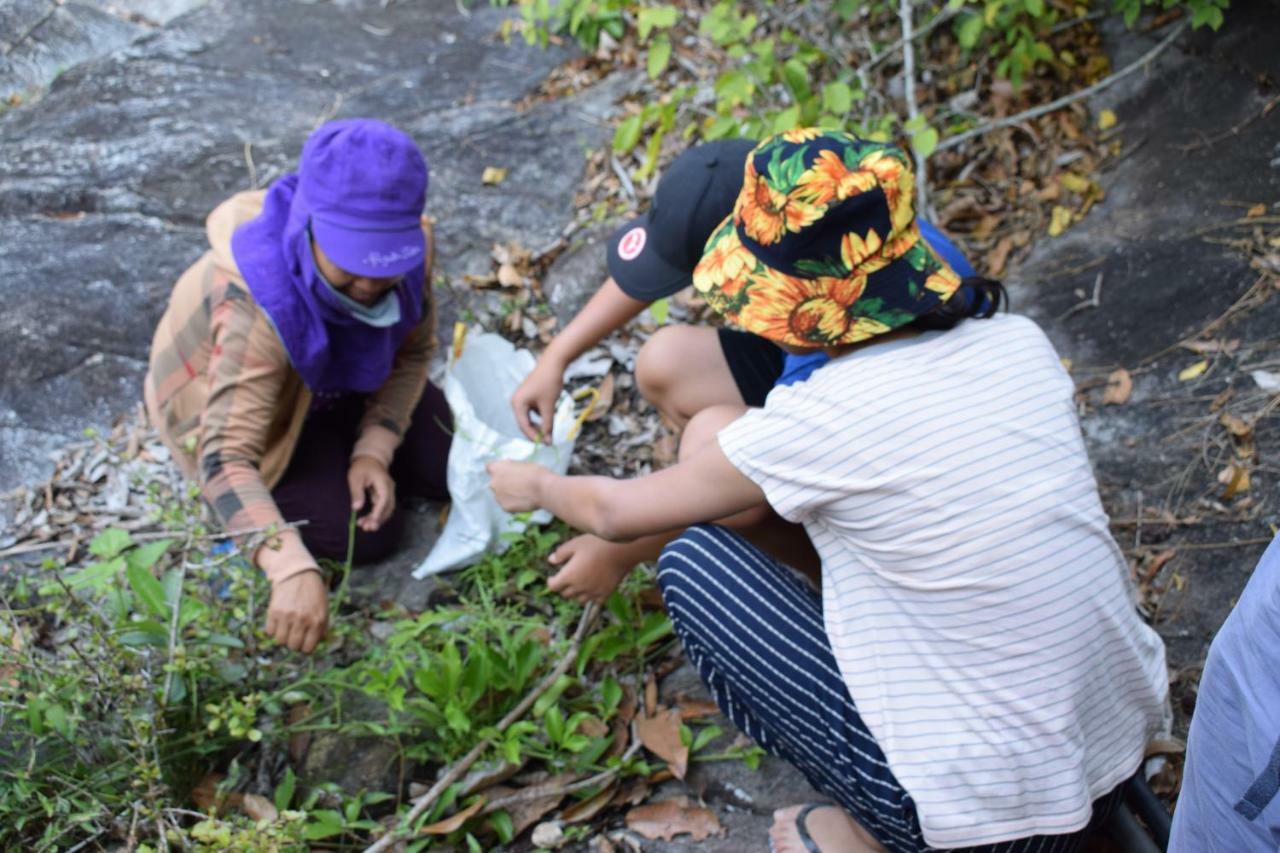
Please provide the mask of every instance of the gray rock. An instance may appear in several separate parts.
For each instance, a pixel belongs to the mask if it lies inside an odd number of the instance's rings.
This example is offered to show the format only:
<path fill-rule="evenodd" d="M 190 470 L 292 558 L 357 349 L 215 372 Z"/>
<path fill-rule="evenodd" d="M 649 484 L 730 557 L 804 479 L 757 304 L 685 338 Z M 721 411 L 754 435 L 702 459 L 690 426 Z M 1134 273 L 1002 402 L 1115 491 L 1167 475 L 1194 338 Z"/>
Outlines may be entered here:
<path fill-rule="evenodd" d="M 339 732 L 318 731 L 311 734 L 298 774 L 303 784 L 336 783 L 348 794 L 379 791 L 398 792 L 403 780 L 411 779 L 416 768 L 409 762 L 402 768 L 399 752 L 394 741 L 374 736 L 353 736 Z M 347 699 L 343 712 L 346 720 L 385 720 L 386 707 L 370 698 Z"/>
<path fill-rule="evenodd" d="M 563 329 L 596 292 L 609 275 L 607 261 L 607 240 L 613 228 L 594 228 L 576 236 L 570 245 L 550 266 L 544 278 L 543 290 L 558 320 L 559 328 Z"/>
<path fill-rule="evenodd" d="M 142 0 L 57 6 L 22 0 L 0 9 L 0 32 L 22 35 L 48 14 L 94 20 L 118 35 L 92 39 L 94 51 L 81 53 L 40 99 L 0 114 L 0 296 L 7 306 L 0 324 L 0 493 L 48 472 L 47 451 L 137 405 L 151 333 L 178 273 L 204 251 L 203 219 L 212 207 L 235 191 L 263 185 L 292 168 L 306 134 L 327 117 L 380 116 L 414 134 L 433 165 L 427 212 L 436 217 L 440 269 L 446 277 L 487 269 L 492 242 L 514 240 L 539 248 L 561 234 L 585 165 L 583 151 L 602 144 L 616 88 L 609 82 L 564 101 L 517 110 L 513 104 L 531 91 L 568 52 L 503 44 L 495 35 L 507 11 L 479 5 L 464 17 L 452 0 L 389 4 L 374 0 L 309 3 L 217 0 L 193 9 L 191 0 Z M 480 173 L 490 164 L 508 168 L 508 180 L 496 187 L 481 186 Z"/>

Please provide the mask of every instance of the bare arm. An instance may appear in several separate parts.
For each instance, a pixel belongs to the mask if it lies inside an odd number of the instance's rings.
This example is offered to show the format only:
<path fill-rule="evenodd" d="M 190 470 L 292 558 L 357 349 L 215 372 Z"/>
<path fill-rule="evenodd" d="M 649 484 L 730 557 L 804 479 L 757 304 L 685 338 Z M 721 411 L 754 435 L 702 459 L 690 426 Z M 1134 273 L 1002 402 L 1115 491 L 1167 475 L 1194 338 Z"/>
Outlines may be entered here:
<path fill-rule="evenodd" d="M 763 491 L 732 465 L 714 440 L 674 466 L 641 478 L 622 480 L 591 476 L 560 476 L 534 464 L 505 461 L 490 463 L 491 484 L 500 505 L 512 513 L 544 508 L 576 528 L 612 541 L 627 541 L 684 528 L 692 524 L 720 519 L 766 503 Z"/>
<path fill-rule="evenodd" d="M 534 370 L 513 395 L 512 405 L 522 432 L 533 441 L 538 439 L 539 428 L 530 419 L 530 413 L 537 411 L 544 430 L 551 422 L 556 401 L 563 386 L 563 372 L 572 361 L 639 314 L 649 304 L 626 295 L 610 276 L 561 333 L 553 339 L 540 358 Z"/>

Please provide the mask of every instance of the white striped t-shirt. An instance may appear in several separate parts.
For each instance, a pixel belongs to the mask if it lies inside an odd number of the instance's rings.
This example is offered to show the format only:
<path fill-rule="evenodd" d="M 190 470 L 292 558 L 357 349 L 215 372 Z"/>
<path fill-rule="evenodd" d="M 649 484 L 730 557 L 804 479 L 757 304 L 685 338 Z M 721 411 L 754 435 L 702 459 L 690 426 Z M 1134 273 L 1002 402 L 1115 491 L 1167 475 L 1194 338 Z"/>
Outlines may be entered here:
<path fill-rule="evenodd" d="M 1081 829 L 1089 821 L 1092 802 L 1136 771 L 1149 736 L 1163 727 L 1167 680 L 1162 642 L 1136 615 L 1126 563 L 1110 535 L 1073 407 L 1073 385 L 1044 333 L 1025 317 L 1005 316 L 963 322 L 953 330 L 871 345 L 831 361 L 802 383 L 772 389 L 763 408 L 752 410 L 718 434 L 721 447 L 734 466 L 763 489 L 771 506 L 784 518 L 803 523 L 821 558 L 825 627 L 850 694 L 898 780 L 915 801 L 926 842 L 937 847 L 967 846 Z"/>

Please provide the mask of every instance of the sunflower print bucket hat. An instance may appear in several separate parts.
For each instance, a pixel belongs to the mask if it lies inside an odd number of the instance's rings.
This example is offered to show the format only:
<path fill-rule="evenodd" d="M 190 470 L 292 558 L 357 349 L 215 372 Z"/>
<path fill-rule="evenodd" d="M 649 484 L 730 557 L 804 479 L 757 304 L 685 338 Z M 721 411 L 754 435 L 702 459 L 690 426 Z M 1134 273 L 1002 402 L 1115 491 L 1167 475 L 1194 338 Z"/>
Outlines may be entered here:
<path fill-rule="evenodd" d="M 961 286 L 959 276 L 931 250 L 920 234 L 914 211 L 914 177 L 907 153 L 894 145 L 861 139 L 841 132 L 802 128 L 764 139 L 747 158 L 743 184 L 733 212 L 711 235 L 693 277 L 695 289 L 733 325 L 781 344 L 811 348 L 852 344 L 898 328 L 942 304 Z"/>

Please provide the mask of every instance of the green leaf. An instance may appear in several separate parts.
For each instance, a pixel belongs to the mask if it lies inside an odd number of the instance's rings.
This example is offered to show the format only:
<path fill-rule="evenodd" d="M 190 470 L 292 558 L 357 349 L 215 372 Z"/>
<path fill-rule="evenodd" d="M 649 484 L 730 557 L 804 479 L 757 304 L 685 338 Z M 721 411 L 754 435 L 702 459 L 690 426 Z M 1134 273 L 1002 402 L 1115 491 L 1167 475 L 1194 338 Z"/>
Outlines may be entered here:
<path fill-rule="evenodd" d="M 278 811 L 284 812 L 291 806 L 296 788 L 296 777 L 292 768 L 287 768 L 283 778 L 274 793 L 274 803 Z"/>
<path fill-rule="evenodd" d="M 1028 13 L 1034 17 L 1040 17 L 1044 14 L 1045 10 L 1044 0 L 1024 0 L 1024 7 Z"/>
<path fill-rule="evenodd" d="M 630 116 L 619 124 L 615 132 L 612 144 L 613 152 L 620 155 L 630 152 L 639 141 L 642 129 L 642 117 L 640 113 Z"/>
<path fill-rule="evenodd" d="M 720 75 L 715 83 L 714 90 L 717 96 L 722 102 L 730 107 L 749 104 L 752 100 L 754 95 L 754 83 L 746 73 L 738 69 L 732 69 Z"/>
<path fill-rule="evenodd" d="M 130 566 L 138 566 L 142 568 L 151 569 L 168 550 L 173 542 L 172 538 L 144 544 L 128 552 L 126 559 Z"/>
<path fill-rule="evenodd" d="M 156 628 L 138 629 L 126 631 L 119 634 L 117 639 L 123 645 L 133 647 L 145 646 L 162 647 L 168 647 L 168 634 L 166 630 L 157 626 Z"/>
<path fill-rule="evenodd" d="M 846 113 L 851 109 L 853 102 L 853 96 L 851 88 L 845 83 L 837 81 L 828 84 L 822 88 L 822 104 L 824 109 L 837 115 Z"/>
<path fill-rule="evenodd" d="M 671 41 L 663 34 L 656 39 L 649 49 L 647 59 L 647 70 L 650 78 L 655 79 L 665 70 L 669 62 L 672 51 Z"/>
<path fill-rule="evenodd" d="M 642 7 L 637 14 L 638 37 L 642 43 L 648 40 L 650 33 L 655 29 L 666 29 L 676 25 L 679 13 L 676 7 L 668 5 Z"/>
<path fill-rule="evenodd" d="M 144 604 L 158 617 L 167 618 L 170 611 L 165 598 L 164 589 L 148 569 L 137 566 L 129 566 L 126 570 L 126 576 L 133 591 Z"/>
<path fill-rule="evenodd" d="M 106 560 L 117 556 L 132 544 L 129 534 L 122 530 L 112 528 L 104 531 L 96 536 L 89 545 L 89 552 Z"/>
<path fill-rule="evenodd" d="M 782 70 L 783 81 L 797 103 L 801 102 L 812 96 L 812 91 L 808 81 L 809 73 L 808 69 L 802 62 L 792 57 L 784 63 Z"/>
<path fill-rule="evenodd" d="M 975 48 L 984 29 L 984 22 L 982 16 L 978 14 L 967 14 L 959 16 L 954 26 L 954 32 L 962 48 L 967 51 Z"/>
<path fill-rule="evenodd" d="M 565 725 L 562 713 L 558 707 L 554 706 L 547 709 L 544 716 L 544 723 L 547 734 L 553 744 L 560 744 L 565 736 Z"/>
<path fill-rule="evenodd" d="M 660 325 L 666 324 L 669 313 L 669 298 L 665 297 L 655 301 L 649 307 L 650 313 L 656 323 Z"/>
<path fill-rule="evenodd" d="M 238 649 L 242 649 L 246 646 L 243 641 L 233 635 L 220 634 L 213 634 L 199 642 L 200 644 L 217 646 Z"/>
<path fill-rule="evenodd" d="M 486 853 L 482 844 L 475 838 L 473 834 L 469 833 L 466 836 L 468 848 L 468 853 Z"/>
<path fill-rule="evenodd" d="M 798 126 L 800 111 L 799 107 L 794 105 L 777 114 L 774 118 L 772 126 L 774 133 L 781 133 L 785 131 L 790 130 Z"/>
<path fill-rule="evenodd" d="M 117 575 L 120 570 L 124 568 L 125 561 L 118 557 L 104 562 L 92 564 L 66 579 L 67 587 L 74 591 L 85 589 L 95 590 L 100 588 Z M 45 584 L 39 589 L 41 595 L 48 595 L 57 591 L 61 588 L 56 584 Z"/>
<path fill-rule="evenodd" d="M 642 629 L 636 640 L 636 644 L 639 649 L 645 649 L 658 640 L 673 632 L 673 624 L 664 612 L 655 612 L 646 616 Z"/>
<path fill-rule="evenodd" d="M 535 703 L 532 714 L 536 717 L 540 717 L 549 712 L 556 704 L 566 689 L 574 683 L 573 679 L 566 675 L 562 675 L 557 680 Z"/>
<path fill-rule="evenodd" d="M 697 752 L 721 734 L 723 730 L 720 727 L 713 724 L 701 729 L 693 740 L 692 744 L 690 748 L 692 752 Z"/>
<path fill-rule="evenodd" d="M 926 127 L 912 137 L 912 145 L 916 153 L 925 158 L 929 157 L 937 147 L 939 140 L 939 132 L 934 128 L 930 127 Z"/>
<path fill-rule="evenodd" d="M 611 717 L 619 706 L 623 693 L 622 688 L 618 681 L 611 676 L 607 676 L 601 684 L 601 692 L 604 712 L 606 717 Z"/>
<path fill-rule="evenodd" d="M 509 844 L 513 841 L 515 836 L 514 826 L 512 819 L 507 811 L 503 810 L 497 812 L 490 816 L 488 824 L 497 835 L 502 844 Z"/>
<path fill-rule="evenodd" d="M 304 838 L 308 840 L 319 840 L 343 833 L 345 821 L 343 817 L 339 812 L 329 809 L 312 811 L 309 813 L 310 821 L 304 829 Z"/>
<path fill-rule="evenodd" d="M 464 733 L 470 730 L 471 726 L 471 722 L 465 710 L 458 704 L 454 701 L 448 701 L 445 707 L 445 717 L 451 729 L 460 733 Z"/>

